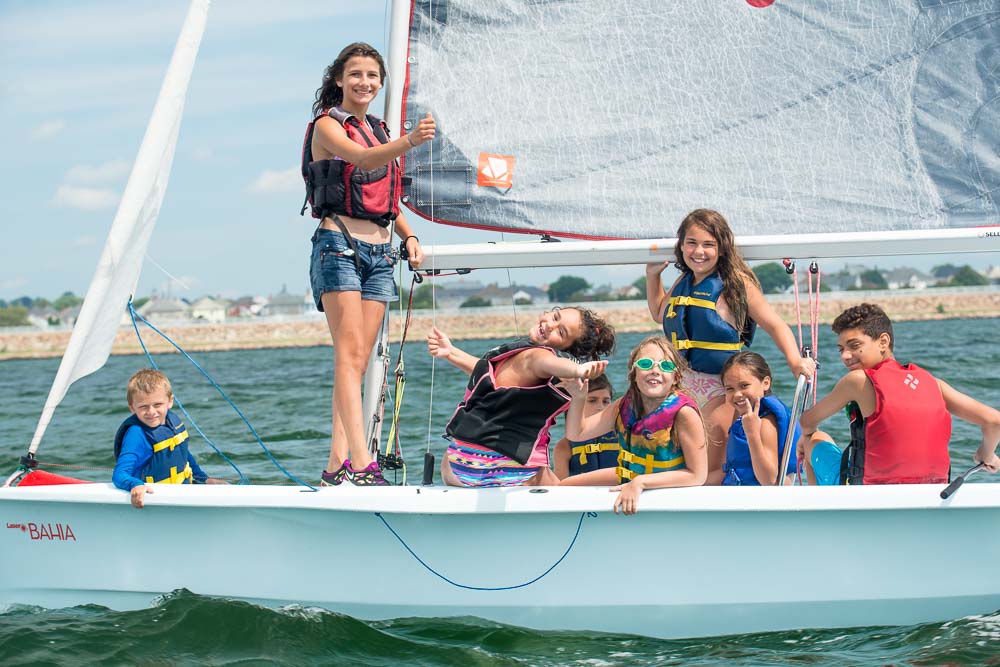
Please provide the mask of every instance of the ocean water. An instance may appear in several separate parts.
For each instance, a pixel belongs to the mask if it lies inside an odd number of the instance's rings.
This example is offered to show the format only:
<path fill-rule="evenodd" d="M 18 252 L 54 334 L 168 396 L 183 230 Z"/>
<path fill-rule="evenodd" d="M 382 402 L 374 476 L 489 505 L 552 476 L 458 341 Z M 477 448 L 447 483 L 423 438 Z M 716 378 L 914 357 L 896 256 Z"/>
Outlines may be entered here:
<path fill-rule="evenodd" d="M 270 609 L 176 590 L 143 611 L 119 612 L 96 606 L 50 609 L 17 605 L 0 608 L 0 665 L 131 664 L 296 665 L 305 664 L 428 665 L 731 665 L 1000 665 L 1000 614 L 909 627 L 815 630 L 671 641 L 621 635 L 535 631 L 472 618 L 412 619 L 367 622 L 331 612 L 301 607 Z M 198 353 L 194 358 L 245 414 L 275 459 L 293 476 L 315 484 L 328 452 L 333 350 L 317 348 Z M 142 356 L 113 357 L 103 369 L 75 384 L 56 412 L 37 456 L 48 470 L 85 479 L 108 480 L 112 466 L 110 438 L 127 413 L 124 388 L 130 373 L 148 364 Z M 920 365 L 986 404 L 1000 406 L 998 319 L 899 323 L 896 327 L 897 357 Z M 440 435 L 463 391 L 466 378 L 448 364 L 430 362 L 421 331 L 412 331 L 404 352 L 406 379 L 399 429 L 409 482 L 419 483 L 423 453 L 428 449 L 440 459 L 444 446 Z M 203 375 L 180 355 L 157 355 L 154 360 L 172 379 L 176 394 L 200 428 L 255 483 L 292 483 L 256 441 L 241 418 Z M 25 452 L 59 363 L 55 359 L 0 362 L 0 455 L 6 476 Z M 979 442 L 979 429 L 956 419 L 952 447 L 954 471 L 965 471 Z M 833 336 L 825 327 L 820 333 L 820 391 L 825 393 L 842 374 Z M 794 380 L 768 337 L 763 333 L 753 347 L 772 361 L 778 395 L 790 402 Z M 197 435 L 191 442 L 199 461 L 211 474 L 235 480 L 238 474 Z M 618 393 L 622 390 L 628 353 L 644 334 L 623 334 L 608 371 Z M 839 440 L 847 440 L 847 421 L 836 416 L 823 425 Z M 499 341 L 461 342 L 463 348 L 477 355 Z M 973 475 L 969 483 L 996 483 L 996 476 Z M 395 366 L 399 346 L 393 346 L 390 370 Z"/>

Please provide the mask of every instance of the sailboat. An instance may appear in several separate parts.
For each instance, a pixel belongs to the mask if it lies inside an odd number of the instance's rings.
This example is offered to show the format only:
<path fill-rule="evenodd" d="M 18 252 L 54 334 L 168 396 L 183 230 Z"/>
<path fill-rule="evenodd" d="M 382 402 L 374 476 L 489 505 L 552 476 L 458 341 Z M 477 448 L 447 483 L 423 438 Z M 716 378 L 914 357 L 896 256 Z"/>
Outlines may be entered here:
<path fill-rule="evenodd" d="M 404 168 L 412 180 L 404 201 L 414 213 L 439 223 L 571 239 L 429 247 L 427 270 L 641 263 L 669 258 L 674 241 L 663 236 L 694 206 L 724 210 L 748 259 L 994 251 L 1000 248 L 999 82 L 999 2 L 800 3 L 632 0 L 397 0 L 391 14 L 387 121 L 400 129 L 431 110 L 438 122 L 440 139 L 409 154 Z M 694 488 L 645 493 L 638 516 L 614 517 L 605 488 L 450 489 L 445 487 L 163 486 L 140 513 L 110 483 L 20 485 L 56 407 L 73 381 L 102 366 L 128 300 L 168 179 L 186 87 L 207 15 L 208 0 L 194 0 L 100 264 L 23 465 L 0 490 L 0 600 L 56 607 L 88 603 L 134 609 L 175 588 L 269 605 L 309 604 L 364 618 L 475 616 L 540 629 L 590 630 L 674 638 L 803 628 L 906 624 L 957 618 L 1000 610 L 1000 582 L 971 575 L 1000 554 L 1000 484 L 973 484 L 942 500 L 940 486 Z M 330 564 L 331 553 L 346 553 L 372 571 L 397 573 L 392 585 L 352 586 Z M 699 570 L 678 575 L 659 565 L 676 553 L 698 554 Z M 623 568 L 622 544 L 656 567 Z M 162 568 L 195 550 L 199 567 Z M 125 536 L 142 544 L 143 559 L 119 547 Z M 377 391 L 367 390 L 365 410 L 374 415 Z M 735 583 L 720 572 L 755 572 Z"/>

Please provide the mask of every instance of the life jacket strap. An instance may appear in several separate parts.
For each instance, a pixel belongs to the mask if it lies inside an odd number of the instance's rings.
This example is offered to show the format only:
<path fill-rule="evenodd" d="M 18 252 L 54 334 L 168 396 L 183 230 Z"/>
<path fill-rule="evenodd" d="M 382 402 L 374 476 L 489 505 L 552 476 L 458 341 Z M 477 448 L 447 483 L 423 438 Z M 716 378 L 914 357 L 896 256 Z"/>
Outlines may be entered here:
<path fill-rule="evenodd" d="M 666 319 L 676 317 L 677 314 L 674 309 L 675 306 L 686 307 L 696 307 L 705 308 L 711 310 L 716 310 L 716 302 L 714 301 L 688 296 L 675 296 L 670 298 L 668 302 L 669 306 L 665 315 Z"/>
<path fill-rule="evenodd" d="M 191 480 L 193 477 L 193 472 L 188 462 L 179 474 L 175 465 L 171 467 L 169 476 L 160 480 L 155 480 L 152 476 L 148 476 L 144 479 L 146 483 L 160 483 L 181 484 L 185 483 L 185 480 Z"/>
<path fill-rule="evenodd" d="M 586 466 L 587 460 L 587 455 L 592 454 L 599 454 L 606 451 L 616 451 L 620 449 L 618 443 L 601 443 L 594 442 L 580 445 L 571 448 L 571 456 L 579 456 L 579 463 Z"/>
<path fill-rule="evenodd" d="M 177 446 L 188 440 L 188 433 L 186 429 L 171 437 L 156 443 L 152 445 L 153 452 L 156 453 L 168 448 L 172 451 Z"/>
<path fill-rule="evenodd" d="M 724 351 L 740 351 L 744 345 L 742 341 L 734 343 L 727 343 L 678 339 L 675 334 L 672 334 L 672 343 L 677 350 L 696 349 L 700 349 Z"/>
<path fill-rule="evenodd" d="M 626 467 L 630 474 L 626 479 L 631 479 L 637 474 L 651 474 L 659 469 L 663 470 L 673 468 L 684 462 L 684 456 L 682 455 L 666 461 L 659 461 L 654 459 L 654 454 L 650 452 L 644 456 L 639 456 L 626 450 L 621 450 L 618 461 L 619 464 L 618 469 L 625 468 L 622 464 L 643 466 L 644 470 L 638 473 Z M 619 475 L 620 478 L 624 476 Z"/>

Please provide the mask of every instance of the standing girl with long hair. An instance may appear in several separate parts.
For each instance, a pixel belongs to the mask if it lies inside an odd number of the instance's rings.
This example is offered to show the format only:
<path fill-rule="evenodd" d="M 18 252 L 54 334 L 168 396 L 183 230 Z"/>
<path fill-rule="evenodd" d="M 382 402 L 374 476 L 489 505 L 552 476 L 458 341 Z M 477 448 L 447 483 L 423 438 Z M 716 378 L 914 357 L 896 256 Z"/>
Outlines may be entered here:
<path fill-rule="evenodd" d="M 408 260 L 415 269 L 424 257 L 418 240 L 399 208 L 402 182 L 398 158 L 411 149 L 433 139 L 436 127 L 429 113 L 412 132 L 394 140 L 390 138 L 385 122 L 367 112 L 385 82 L 386 70 L 381 54 L 368 44 L 356 43 L 346 46 L 326 70 L 313 107 L 313 115 L 303 147 L 303 173 L 314 215 L 320 222 L 312 238 L 310 273 L 312 290 L 317 309 L 325 313 L 334 348 L 335 363 L 331 451 L 321 483 L 334 486 L 346 480 L 358 485 L 388 485 L 367 449 L 362 414 L 361 385 L 367 363 L 383 320 L 386 304 L 398 298 L 392 271 L 398 256 Z M 391 242 L 389 227 L 393 226 L 402 243 L 398 255 Z"/>

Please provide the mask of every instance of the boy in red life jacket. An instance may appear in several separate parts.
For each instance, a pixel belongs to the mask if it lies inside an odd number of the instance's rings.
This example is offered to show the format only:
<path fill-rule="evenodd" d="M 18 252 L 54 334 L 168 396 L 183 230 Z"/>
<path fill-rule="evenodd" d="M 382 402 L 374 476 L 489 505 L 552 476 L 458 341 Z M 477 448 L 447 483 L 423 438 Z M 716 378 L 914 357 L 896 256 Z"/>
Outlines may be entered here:
<path fill-rule="evenodd" d="M 828 395 L 801 416 L 802 439 L 799 444 L 799 459 L 804 457 L 810 484 L 864 484 L 947 483 L 950 476 L 949 445 L 952 415 L 980 426 L 983 440 L 973 458 L 992 472 L 1000 471 L 1000 461 L 995 452 L 1000 439 L 1000 412 L 969 397 L 914 364 L 901 364 L 893 357 L 893 333 L 891 321 L 879 306 L 865 303 L 846 310 L 833 321 L 832 328 L 838 335 L 838 348 L 848 372 Z M 851 418 L 851 444 L 845 454 L 817 429 L 821 421 L 846 407 Z"/>

